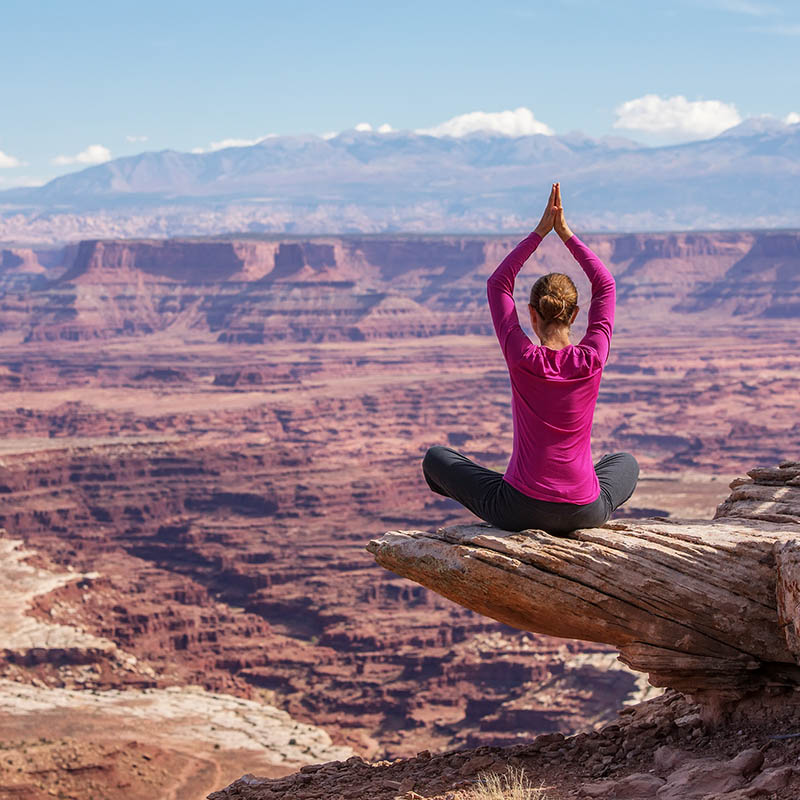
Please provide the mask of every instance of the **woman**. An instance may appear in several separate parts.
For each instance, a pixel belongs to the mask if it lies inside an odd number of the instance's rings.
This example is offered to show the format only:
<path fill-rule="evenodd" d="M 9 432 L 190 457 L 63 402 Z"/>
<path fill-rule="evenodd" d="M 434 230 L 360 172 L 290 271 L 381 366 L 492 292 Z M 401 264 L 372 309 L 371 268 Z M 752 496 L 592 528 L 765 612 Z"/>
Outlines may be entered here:
<path fill-rule="evenodd" d="M 487 293 L 493 323 L 511 379 L 514 436 L 512 456 L 504 475 L 479 465 L 449 447 L 430 447 L 423 461 L 423 474 L 432 491 L 456 500 L 480 518 L 497 527 L 512 531 L 534 528 L 557 534 L 603 524 L 633 493 L 640 471 L 634 457 L 627 453 L 608 454 L 592 465 L 590 447 L 592 421 L 604 364 L 608 357 L 615 311 L 615 282 L 599 258 L 574 235 L 565 221 L 559 183 L 553 184 L 547 207 L 536 230 L 514 248 L 487 281 Z M 532 288 L 529 306 L 531 323 L 541 345 L 533 345 L 520 326 L 513 297 L 514 280 L 521 267 L 553 228 L 591 281 L 592 295 L 586 334 L 576 346 L 570 343 L 569 330 L 579 311 L 574 283 L 565 275 L 555 272 L 538 279 Z"/>

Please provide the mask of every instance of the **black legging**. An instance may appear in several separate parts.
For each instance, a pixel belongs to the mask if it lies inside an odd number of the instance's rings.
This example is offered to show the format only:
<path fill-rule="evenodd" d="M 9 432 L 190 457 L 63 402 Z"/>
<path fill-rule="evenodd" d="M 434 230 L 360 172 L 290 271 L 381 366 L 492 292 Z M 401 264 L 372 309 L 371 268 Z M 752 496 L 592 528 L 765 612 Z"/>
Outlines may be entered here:
<path fill-rule="evenodd" d="M 581 528 L 598 527 L 609 519 L 613 511 L 629 499 L 635 488 L 639 473 L 638 463 L 632 455 L 624 452 L 604 455 L 594 466 L 600 485 L 600 496 L 593 502 L 584 505 L 545 501 L 529 497 L 503 480 L 502 474 L 479 465 L 451 448 L 435 445 L 427 451 L 422 463 L 425 480 L 433 491 L 456 500 L 481 519 L 496 527 L 510 531 L 537 529 L 556 534 L 562 534 Z"/>

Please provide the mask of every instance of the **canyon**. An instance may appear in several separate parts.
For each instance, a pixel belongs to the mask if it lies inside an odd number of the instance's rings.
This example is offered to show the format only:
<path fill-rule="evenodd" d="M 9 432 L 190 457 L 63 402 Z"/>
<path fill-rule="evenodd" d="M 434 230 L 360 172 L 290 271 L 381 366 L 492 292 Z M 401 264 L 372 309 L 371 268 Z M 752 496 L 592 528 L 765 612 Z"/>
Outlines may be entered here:
<path fill-rule="evenodd" d="M 612 647 L 521 632 L 475 613 L 375 565 L 364 546 L 384 530 L 467 524 L 470 514 L 426 488 L 418 465 L 428 445 L 445 443 L 503 471 L 512 436 L 508 377 L 485 305 L 485 279 L 521 236 L 358 236 L 237 236 L 168 240 L 89 240 L 63 247 L 9 247 L 0 254 L 0 520 L 6 602 L 0 609 L 0 799 L 15 786 L 42 798 L 67 778 L 64 753 L 83 752 L 105 797 L 125 797 L 152 765 L 182 764 L 169 788 L 176 797 L 200 797 L 251 770 L 278 778 L 306 764 L 345 757 L 392 758 L 459 747 L 514 746 L 538 734 L 569 733 L 610 722 L 619 706 L 652 697 L 658 691 L 616 661 Z M 635 495 L 616 517 L 711 517 L 733 478 L 755 463 L 774 464 L 800 454 L 798 315 L 800 311 L 800 232 L 789 231 L 585 235 L 618 280 L 617 323 L 594 420 L 594 453 L 625 449 L 636 454 L 643 472 Z M 517 300 L 525 328 L 525 291 L 542 271 L 566 271 L 575 278 L 583 304 L 573 333 L 581 336 L 590 288 L 562 244 L 549 236 L 520 275 Z M 217 715 L 219 731 L 241 730 L 229 717 L 234 703 L 240 715 L 276 731 L 273 737 L 205 735 L 195 724 L 183 739 L 163 720 Z M 118 724 L 119 708 L 145 708 L 139 733 Z M 149 758 L 109 765 L 130 740 Z M 90 751 L 91 727 L 103 733 Z"/>

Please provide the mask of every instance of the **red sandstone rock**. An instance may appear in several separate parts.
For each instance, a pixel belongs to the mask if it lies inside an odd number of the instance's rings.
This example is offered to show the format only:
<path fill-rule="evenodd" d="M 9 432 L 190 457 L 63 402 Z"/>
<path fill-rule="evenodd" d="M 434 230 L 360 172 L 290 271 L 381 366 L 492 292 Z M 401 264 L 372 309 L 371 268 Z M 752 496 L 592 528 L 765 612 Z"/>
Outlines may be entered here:
<path fill-rule="evenodd" d="M 0 250 L 0 272 L 5 278 L 9 273 L 22 274 L 45 274 L 47 270 L 39 261 L 37 255 L 33 250 L 24 248 L 16 248 L 14 249 L 6 249 Z"/>

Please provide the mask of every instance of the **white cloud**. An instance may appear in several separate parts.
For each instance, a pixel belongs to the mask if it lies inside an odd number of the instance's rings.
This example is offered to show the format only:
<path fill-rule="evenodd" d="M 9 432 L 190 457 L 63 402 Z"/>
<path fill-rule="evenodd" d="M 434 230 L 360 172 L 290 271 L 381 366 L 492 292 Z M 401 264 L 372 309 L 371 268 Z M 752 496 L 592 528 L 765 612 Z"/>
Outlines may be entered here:
<path fill-rule="evenodd" d="M 88 165 L 103 163 L 111 159 L 111 152 L 107 147 L 97 144 L 89 146 L 84 150 L 73 156 L 59 155 L 52 159 L 52 164 L 59 165 L 86 164 Z"/>
<path fill-rule="evenodd" d="M 384 123 L 376 128 L 367 122 L 362 122 L 355 125 L 354 130 L 361 132 L 375 132 L 383 134 L 392 132 L 394 130 L 390 124 Z M 337 134 L 323 134 L 323 138 L 331 138 Z"/>
<path fill-rule="evenodd" d="M 664 135 L 674 139 L 691 139 L 710 138 L 733 126 L 740 124 L 742 118 L 734 105 L 715 100 L 688 101 L 682 94 L 666 99 L 652 93 L 620 104 L 615 110 L 617 117 L 613 127 L 643 132 Z"/>
<path fill-rule="evenodd" d="M 324 140 L 328 140 L 333 138 L 337 136 L 338 132 L 333 131 L 329 131 L 320 135 Z"/>
<path fill-rule="evenodd" d="M 792 125 L 800 123 L 800 113 L 796 112 L 791 112 L 784 118 L 784 122 L 788 125 Z"/>
<path fill-rule="evenodd" d="M 795 36 L 800 36 L 800 24 L 795 24 L 788 26 L 783 26 L 780 31 L 782 35 Z"/>
<path fill-rule="evenodd" d="M 258 144 L 270 138 L 274 138 L 278 134 L 267 134 L 267 135 L 252 139 L 238 138 L 227 138 L 219 141 L 211 142 L 208 147 L 196 147 L 190 151 L 195 154 L 199 154 L 211 152 L 234 147 L 246 147 Z"/>
<path fill-rule="evenodd" d="M 416 130 L 416 133 L 425 134 L 439 137 L 446 136 L 460 137 L 471 133 L 483 131 L 513 137 L 537 134 L 553 135 L 554 131 L 547 125 L 536 119 L 530 109 L 521 107 L 513 111 L 489 112 L 478 111 L 462 114 L 430 128 Z"/>
<path fill-rule="evenodd" d="M 25 163 L 14 157 L 7 154 L 0 150 L 0 168 L 13 168 L 23 166 Z"/>
<path fill-rule="evenodd" d="M 127 142 L 132 143 L 142 143 L 147 142 L 149 137 L 145 135 L 126 135 L 125 138 Z"/>

